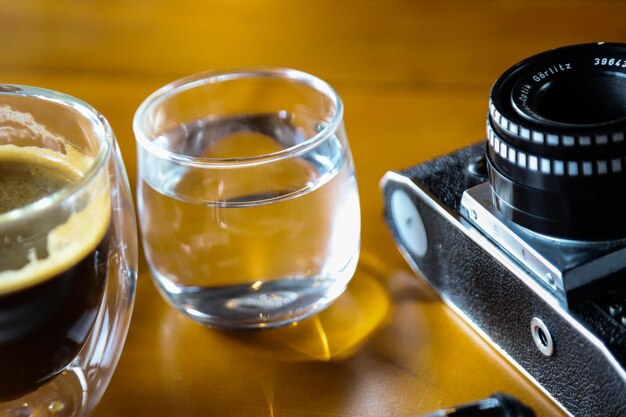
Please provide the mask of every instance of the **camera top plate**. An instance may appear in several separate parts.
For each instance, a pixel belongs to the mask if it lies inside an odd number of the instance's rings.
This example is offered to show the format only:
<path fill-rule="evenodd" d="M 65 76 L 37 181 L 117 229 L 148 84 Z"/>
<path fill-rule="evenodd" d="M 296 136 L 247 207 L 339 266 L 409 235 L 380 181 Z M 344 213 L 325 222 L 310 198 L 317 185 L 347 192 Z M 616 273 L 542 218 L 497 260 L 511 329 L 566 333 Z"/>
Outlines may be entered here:
<path fill-rule="evenodd" d="M 490 183 L 483 183 L 467 190 L 463 193 L 460 210 L 461 217 L 467 222 L 478 229 L 526 269 L 537 277 L 555 296 L 561 302 L 567 306 L 572 291 L 588 284 L 597 282 L 626 267 L 626 240 L 587 242 L 562 239 L 541 235 L 519 226 L 503 217 L 494 205 Z"/>

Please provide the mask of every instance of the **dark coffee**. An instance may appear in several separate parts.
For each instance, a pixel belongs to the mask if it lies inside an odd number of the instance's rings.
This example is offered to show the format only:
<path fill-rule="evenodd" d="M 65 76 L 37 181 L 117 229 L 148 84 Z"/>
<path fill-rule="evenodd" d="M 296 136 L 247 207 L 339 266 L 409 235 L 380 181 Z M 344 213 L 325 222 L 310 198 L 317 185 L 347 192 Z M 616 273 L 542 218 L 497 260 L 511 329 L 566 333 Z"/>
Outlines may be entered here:
<path fill-rule="evenodd" d="M 76 213 L 43 215 L 38 222 L 27 222 L 29 230 L 36 229 L 28 238 L 13 232 L 0 237 L 0 350 L 0 401 L 18 397 L 37 388 L 64 370 L 78 354 L 91 332 L 101 303 L 107 274 L 109 209 L 101 204 L 87 204 Z M 66 164 L 40 163 L 33 157 L 17 161 L 4 159 L 0 151 L 0 212 L 20 208 L 54 192 L 79 178 Z"/>
<path fill-rule="evenodd" d="M 23 207 L 57 191 L 72 182 L 72 177 L 65 172 L 47 166 L 39 165 L 24 161 L 0 160 L 0 213 Z"/>

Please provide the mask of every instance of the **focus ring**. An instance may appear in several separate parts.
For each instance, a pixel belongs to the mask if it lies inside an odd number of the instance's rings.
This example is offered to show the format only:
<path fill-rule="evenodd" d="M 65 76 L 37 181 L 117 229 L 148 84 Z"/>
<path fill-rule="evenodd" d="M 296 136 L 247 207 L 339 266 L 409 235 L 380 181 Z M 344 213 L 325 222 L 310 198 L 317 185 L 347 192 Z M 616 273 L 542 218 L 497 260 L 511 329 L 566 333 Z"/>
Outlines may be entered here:
<path fill-rule="evenodd" d="M 623 175 L 626 164 L 626 157 L 622 156 L 609 158 L 589 159 L 557 159 L 523 151 L 506 141 L 495 133 L 488 119 L 487 128 L 488 152 L 495 164 L 509 174 L 522 169 L 526 175 L 536 174 L 541 176 L 546 175 L 577 177 L 605 177 L 609 175 Z"/>
<path fill-rule="evenodd" d="M 625 132 L 622 130 L 612 132 L 608 132 L 583 134 L 565 134 L 554 131 L 549 131 L 537 129 L 530 129 L 509 119 L 499 112 L 491 99 L 489 102 L 489 110 L 490 116 L 495 124 L 500 128 L 508 132 L 521 140 L 551 146 L 559 146 L 570 147 L 577 146 L 581 147 L 600 146 L 605 146 L 611 143 L 620 144 L 624 142 Z"/>

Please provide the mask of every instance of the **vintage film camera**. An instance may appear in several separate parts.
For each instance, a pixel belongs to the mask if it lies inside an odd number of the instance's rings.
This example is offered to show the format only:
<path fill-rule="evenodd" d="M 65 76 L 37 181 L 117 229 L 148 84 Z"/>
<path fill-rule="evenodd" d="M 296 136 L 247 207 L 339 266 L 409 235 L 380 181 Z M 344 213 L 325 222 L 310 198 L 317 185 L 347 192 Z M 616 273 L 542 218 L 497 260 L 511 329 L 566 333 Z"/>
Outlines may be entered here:
<path fill-rule="evenodd" d="M 385 201 L 385 218 L 406 261 L 436 288 L 445 302 L 544 392 L 573 416 L 596 417 L 626 416 L 626 182 L 626 44 L 596 43 L 559 48 L 528 58 L 506 71 L 493 86 L 489 105 L 486 141 L 399 172 L 387 172 L 381 183 Z"/>

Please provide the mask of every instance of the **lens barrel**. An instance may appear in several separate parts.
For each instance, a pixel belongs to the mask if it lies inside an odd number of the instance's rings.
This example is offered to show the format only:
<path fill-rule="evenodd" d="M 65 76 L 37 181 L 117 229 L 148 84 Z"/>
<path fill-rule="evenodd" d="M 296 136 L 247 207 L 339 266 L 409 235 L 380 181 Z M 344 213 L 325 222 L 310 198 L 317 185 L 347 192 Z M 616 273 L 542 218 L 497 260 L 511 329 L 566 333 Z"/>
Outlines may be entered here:
<path fill-rule="evenodd" d="M 597 43 L 570 46 L 548 51 L 529 58 L 510 68 L 496 81 L 491 92 L 487 125 L 487 156 L 489 177 L 496 206 L 504 217 L 525 228 L 544 235 L 577 240 L 608 240 L 626 237 L 626 211 L 623 207 L 623 195 L 626 185 L 626 44 Z"/>

